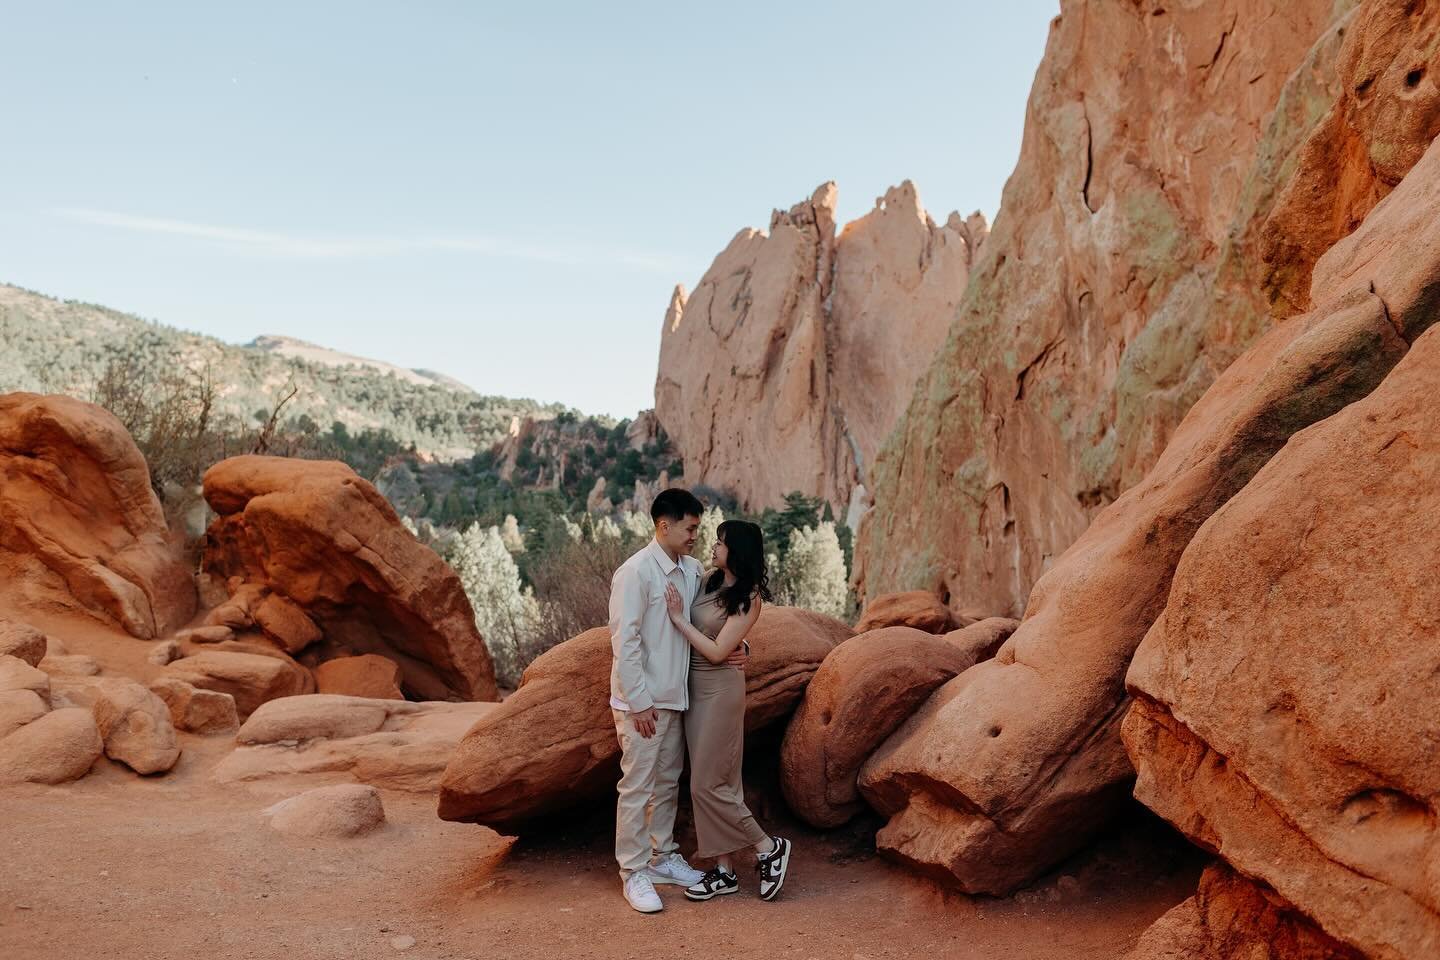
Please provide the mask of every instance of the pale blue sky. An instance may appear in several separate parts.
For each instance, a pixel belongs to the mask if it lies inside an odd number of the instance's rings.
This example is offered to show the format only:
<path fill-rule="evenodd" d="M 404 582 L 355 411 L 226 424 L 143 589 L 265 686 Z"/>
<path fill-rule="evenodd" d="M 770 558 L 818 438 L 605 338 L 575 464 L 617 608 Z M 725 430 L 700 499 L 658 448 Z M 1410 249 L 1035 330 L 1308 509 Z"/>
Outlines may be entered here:
<path fill-rule="evenodd" d="M 888 186 L 912 178 L 934 218 L 979 208 L 992 218 L 1018 153 L 1025 103 L 1058 1 L 872 3 L 292 3 L 7 3 L 0 81 L 5 111 L 0 156 L 0 279 L 56 296 L 91 301 L 239 343 L 269 332 L 455 376 L 484 392 L 565 402 L 588 412 L 628 416 L 651 403 L 661 321 L 674 283 L 691 286 L 740 227 L 767 227 L 771 208 L 791 206 L 827 179 L 838 181 L 841 222 L 863 214 Z"/>

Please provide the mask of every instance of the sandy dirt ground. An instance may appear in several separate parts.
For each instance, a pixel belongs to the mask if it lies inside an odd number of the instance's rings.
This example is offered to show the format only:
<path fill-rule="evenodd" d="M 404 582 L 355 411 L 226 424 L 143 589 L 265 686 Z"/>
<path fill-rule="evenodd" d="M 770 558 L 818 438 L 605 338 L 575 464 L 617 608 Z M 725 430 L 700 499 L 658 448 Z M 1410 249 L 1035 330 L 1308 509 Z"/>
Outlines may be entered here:
<path fill-rule="evenodd" d="M 873 854 L 873 823 L 823 835 L 769 812 L 761 822 L 797 843 L 792 873 L 779 901 L 758 901 L 753 874 L 742 874 L 742 892 L 702 904 L 688 903 L 677 886 L 659 888 L 667 908 L 659 915 L 637 915 L 623 901 L 605 828 L 575 827 L 537 843 L 511 840 L 482 827 L 440 821 L 431 796 L 382 790 L 388 822 L 373 833 L 347 840 L 302 840 L 275 832 L 261 810 L 327 780 L 308 779 L 226 787 L 212 782 L 208 773 L 233 747 L 233 737 L 180 734 L 183 754 L 174 771 L 146 778 L 102 758 L 88 777 L 68 785 L 0 788 L 0 960 L 230 960 L 419 958 L 423 960 L 712 957 L 865 960 L 915 956 L 964 960 L 1119 960 L 1153 919 L 1193 892 L 1201 865 L 1200 855 L 1137 806 L 1133 821 L 1022 893 L 1006 899 L 970 898 L 947 890 Z M 41 623 L 73 652 L 99 656 L 107 672 L 148 680 L 159 669 L 144 660 L 150 644 L 71 622 Z"/>
<path fill-rule="evenodd" d="M 31 785 L 0 789 L 0 956 L 8 960 L 227 958 L 577 958 L 673 957 L 682 952 L 714 957 L 874 958 L 910 956 L 1118 960 L 1151 920 L 1193 891 L 1199 861 L 1161 827 L 1143 822 L 1113 836 L 1029 890 L 1004 901 L 953 894 L 873 855 L 864 830 L 824 835 L 785 824 L 798 848 L 791 878 L 777 902 L 759 902 L 751 876 L 740 894 L 702 904 L 687 903 L 677 887 L 661 887 L 667 909 L 651 917 L 632 913 L 621 897 L 607 838 L 590 833 L 524 845 L 480 827 L 440 822 L 430 797 L 385 791 L 387 824 L 371 834 L 348 840 L 295 840 L 271 829 L 261 809 L 315 782 L 236 788 L 211 784 L 207 772 L 230 748 L 229 738 L 185 737 L 182 761 L 168 776 L 141 778 L 103 759 L 86 779 L 57 788 Z"/>

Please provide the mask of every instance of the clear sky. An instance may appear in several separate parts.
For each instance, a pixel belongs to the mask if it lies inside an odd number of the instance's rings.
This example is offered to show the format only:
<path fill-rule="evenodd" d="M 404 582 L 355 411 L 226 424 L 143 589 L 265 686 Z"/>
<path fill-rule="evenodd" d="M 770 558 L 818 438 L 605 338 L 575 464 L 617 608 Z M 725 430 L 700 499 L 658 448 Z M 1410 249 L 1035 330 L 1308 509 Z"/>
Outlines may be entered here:
<path fill-rule="evenodd" d="M 1026 99 L 1059 1 L 960 2 L 500 3 L 253 2 L 239 3 L 6 3 L 0 167 L 0 281 L 109 306 L 239 343 L 269 332 L 455 376 L 484 392 L 565 402 L 586 412 L 628 416 L 651 404 L 660 326 L 674 283 L 692 288 L 713 258 L 743 226 L 767 227 L 771 208 L 791 206 L 827 179 L 838 181 L 841 222 L 861 216 L 887 187 L 909 177 L 938 222 L 953 209 L 993 214 L 1019 148 Z"/>

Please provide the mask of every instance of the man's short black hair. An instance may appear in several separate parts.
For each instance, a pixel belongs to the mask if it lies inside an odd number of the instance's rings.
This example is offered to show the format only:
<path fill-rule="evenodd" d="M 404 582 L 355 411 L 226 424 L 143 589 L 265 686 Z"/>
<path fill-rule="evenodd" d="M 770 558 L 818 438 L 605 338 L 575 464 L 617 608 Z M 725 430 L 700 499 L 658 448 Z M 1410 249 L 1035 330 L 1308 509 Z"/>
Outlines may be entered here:
<path fill-rule="evenodd" d="M 663 518 L 676 522 L 683 520 L 687 516 L 701 516 L 705 509 L 700 500 L 683 487 L 665 489 L 655 497 L 651 507 L 652 520 L 657 523 Z"/>

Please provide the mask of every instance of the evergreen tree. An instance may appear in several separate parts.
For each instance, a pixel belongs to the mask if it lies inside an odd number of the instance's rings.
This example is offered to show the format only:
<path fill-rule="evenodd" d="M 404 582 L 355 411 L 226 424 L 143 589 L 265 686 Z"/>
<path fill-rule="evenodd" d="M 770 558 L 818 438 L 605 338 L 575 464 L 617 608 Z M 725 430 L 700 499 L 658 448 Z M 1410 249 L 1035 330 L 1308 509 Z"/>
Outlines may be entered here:
<path fill-rule="evenodd" d="M 849 604 L 848 578 L 843 555 L 833 522 L 820 522 L 817 526 L 791 530 L 786 555 L 777 559 L 777 598 L 783 603 L 841 618 L 847 616 Z"/>
<path fill-rule="evenodd" d="M 483 528 L 477 523 L 470 525 L 457 540 L 450 552 L 449 561 L 461 581 L 474 610 L 476 625 L 484 638 L 494 664 L 496 676 L 502 685 L 512 687 L 518 684 L 524 664 L 522 651 L 531 644 L 540 626 L 540 608 L 531 590 L 522 587 L 519 571 L 502 538 L 498 527 Z"/>

